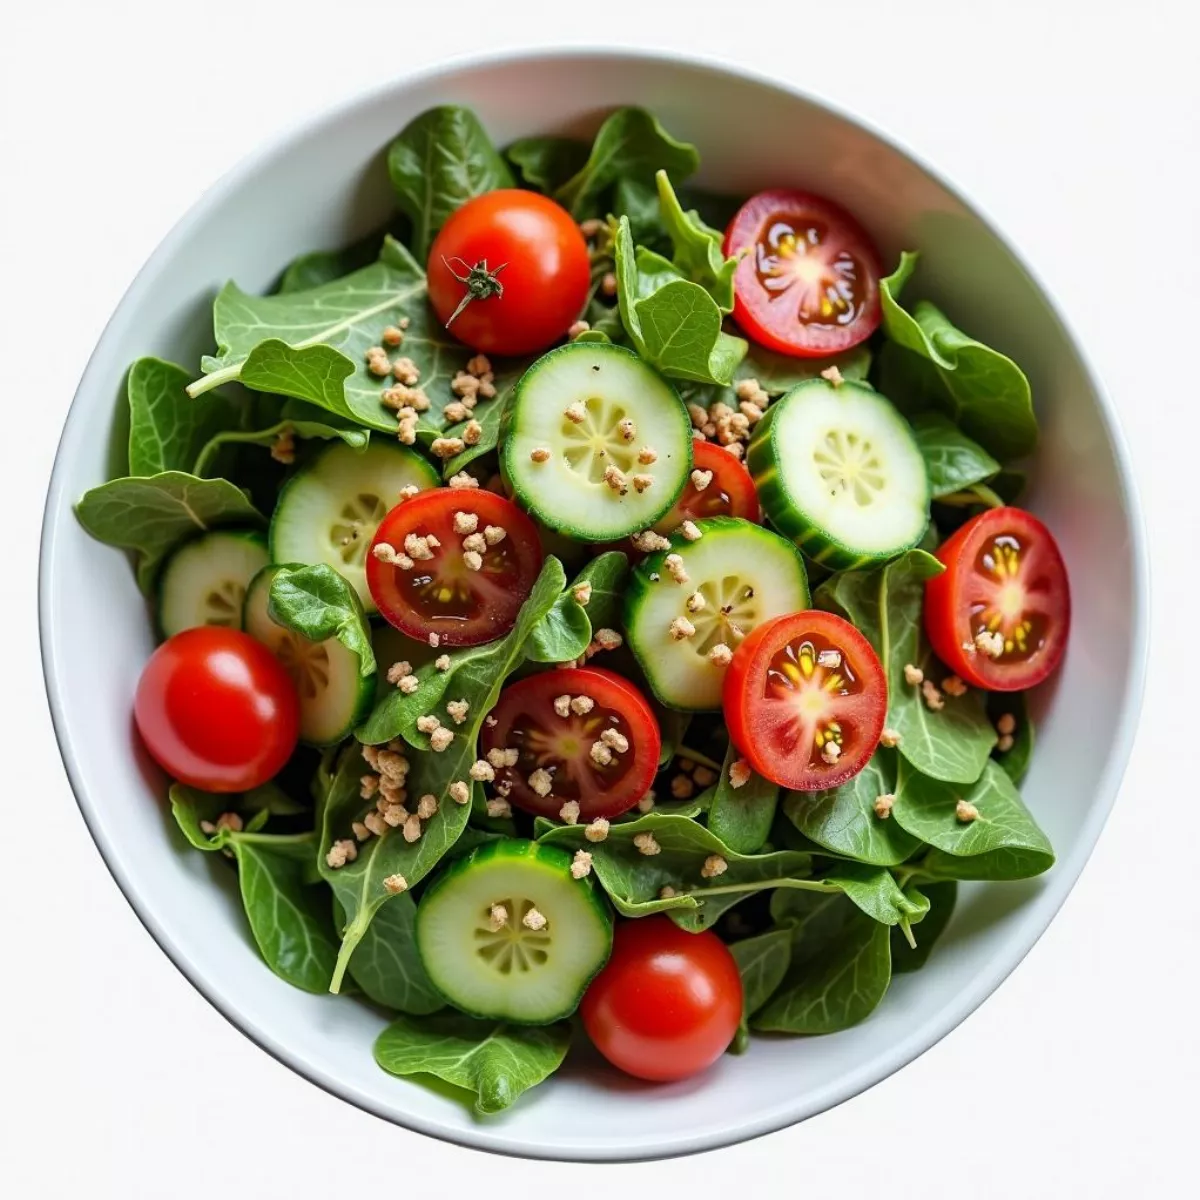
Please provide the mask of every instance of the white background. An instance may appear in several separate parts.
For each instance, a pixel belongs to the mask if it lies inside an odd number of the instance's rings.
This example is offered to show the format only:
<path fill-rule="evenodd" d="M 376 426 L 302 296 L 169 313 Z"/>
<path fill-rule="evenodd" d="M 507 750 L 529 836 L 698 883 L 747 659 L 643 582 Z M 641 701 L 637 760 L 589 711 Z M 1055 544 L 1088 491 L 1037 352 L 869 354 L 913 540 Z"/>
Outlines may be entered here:
<path fill-rule="evenodd" d="M 741 1192 L 938 1198 L 1192 1196 L 1200 1064 L 1195 744 L 1197 481 L 1200 86 L 1190 0 L 985 2 L 615 0 L 571 5 L 495 0 L 227 2 L 0 3 L 0 486 L 3 490 L 5 808 L 0 955 L 0 1188 L 11 1197 L 323 1197 L 328 1195 L 521 1197 L 704 1196 Z M 86 357 L 135 271 L 202 189 L 282 127 L 360 88 L 452 54 L 533 43 L 632 44 L 699 50 L 768 70 L 863 115 L 918 150 L 988 210 L 1036 265 L 1091 351 L 1123 415 L 1151 531 L 1156 640 L 1140 735 L 1118 807 L 1087 871 L 1050 930 L 995 998 L 927 1055 L 872 1091 L 802 1126 L 735 1149 L 665 1164 L 588 1168 L 498 1159 L 425 1140 L 364 1115 L 307 1084 L 252 1046 L 195 993 L 148 938 L 106 873 L 74 806 L 52 742 L 37 656 L 34 601 L 39 513 L 59 431 Z"/>

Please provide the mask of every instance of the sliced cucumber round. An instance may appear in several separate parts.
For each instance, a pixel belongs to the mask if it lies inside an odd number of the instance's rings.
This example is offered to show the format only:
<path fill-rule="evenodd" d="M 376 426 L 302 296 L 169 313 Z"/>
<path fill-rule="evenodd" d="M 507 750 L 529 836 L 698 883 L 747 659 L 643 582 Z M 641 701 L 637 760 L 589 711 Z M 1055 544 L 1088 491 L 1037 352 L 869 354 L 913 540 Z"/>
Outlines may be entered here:
<path fill-rule="evenodd" d="M 399 502 L 400 489 L 411 485 L 423 490 L 440 485 L 437 469 L 419 454 L 397 442 L 374 436 L 365 451 L 358 451 L 338 441 L 330 444 L 289 480 L 280 493 L 269 531 L 270 556 L 273 563 L 327 564 L 340 572 L 355 588 L 367 614 L 377 611 L 365 579 L 364 556 L 384 515 Z"/>
<path fill-rule="evenodd" d="M 550 351 L 531 366 L 520 379 L 505 412 L 501 438 L 500 471 L 518 502 L 548 527 L 583 541 L 611 541 L 653 525 L 670 509 L 685 486 L 692 467 L 691 424 L 685 407 L 672 386 L 628 349 L 610 344 L 575 342 Z"/>
<path fill-rule="evenodd" d="M 561 849 L 519 839 L 503 839 L 485 844 L 450 865 L 429 886 L 418 907 L 415 929 L 418 951 L 430 979 L 452 1005 L 471 1015 L 528 1024 L 546 1024 L 574 1012 L 588 984 L 609 958 L 612 940 L 612 919 L 606 902 L 590 877 L 577 880 L 570 875 L 572 856 Z"/>
<path fill-rule="evenodd" d="M 300 738 L 313 746 L 332 746 L 347 737 L 369 712 L 375 699 L 376 675 L 361 675 L 359 657 L 334 638 L 314 642 L 276 623 L 269 615 L 268 606 L 271 580 L 283 564 L 271 564 L 255 575 L 246 593 L 243 617 L 244 630 L 268 648 L 281 662 L 296 686 L 300 702 Z"/>
<path fill-rule="evenodd" d="M 208 533 L 186 543 L 171 555 L 164 567 L 159 581 L 158 622 L 164 638 L 204 624 L 241 628 L 244 599 L 250 582 L 269 560 L 266 538 L 256 530 L 221 530 Z"/>
<path fill-rule="evenodd" d="M 633 573 L 626 597 L 625 622 L 628 642 L 658 700 L 669 707 L 686 711 L 719 710 L 726 666 L 711 656 L 720 644 L 734 651 L 743 637 L 767 619 L 809 608 L 810 592 L 803 560 L 792 544 L 779 535 L 743 519 L 720 516 L 694 522 L 702 536 L 693 542 L 671 534 L 671 549 L 656 552 L 645 559 Z M 666 561 L 677 554 L 681 564 Z M 695 632 L 682 637 L 689 625 Z"/>
<path fill-rule="evenodd" d="M 836 386 L 820 378 L 799 384 L 771 407 L 751 440 L 747 461 L 764 509 L 772 524 L 813 560 L 837 569 L 852 569 L 891 558 L 918 543 L 928 525 L 930 497 L 924 461 L 907 422 L 885 397 L 865 384 L 846 382 Z"/>

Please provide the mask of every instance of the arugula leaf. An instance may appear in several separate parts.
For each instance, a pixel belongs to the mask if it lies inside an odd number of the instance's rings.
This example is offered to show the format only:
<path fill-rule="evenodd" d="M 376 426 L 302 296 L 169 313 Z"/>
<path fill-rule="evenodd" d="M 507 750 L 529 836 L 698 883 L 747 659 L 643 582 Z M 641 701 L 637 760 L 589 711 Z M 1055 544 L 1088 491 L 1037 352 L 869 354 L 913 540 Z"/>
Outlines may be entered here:
<path fill-rule="evenodd" d="M 630 570 L 626 555 L 618 551 L 609 551 L 591 560 L 567 586 L 550 610 L 532 630 L 526 648 L 526 657 L 532 661 L 550 663 L 567 662 L 579 658 L 591 642 L 594 628 L 603 628 L 615 623 L 623 598 L 623 586 Z M 592 593 L 586 606 L 580 605 L 573 594 L 584 584 L 591 584 Z"/>
<path fill-rule="evenodd" d="M 1055 863 L 1051 844 L 1023 803 L 1012 780 L 996 762 L 989 760 L 981 777 L 972 787 L 965 789 L 923 777 L 902 761 L 899 771 L 893 817 L 905 829 L 934 848 L 917 863 L 920 876 L 935 879 L 1020 879 L 1042 874 Z M 960 799 L 974 806 L 980 814 L 976 820 L 960 821 L 956 811 Z"/>
<path fill-rule="evenodd" d="M 228 446 L 241 444 L 268 447 L 281 435 L 289 433 L 304 439 L 330 440 L 339 438 L 354 450 L 364 450 L 369 443 L 369 434 L 362 428 L 339 428 L 321 421 L 297 420 L 283 420 L 265 428 L 247 431 L 227 429 L 217 433 L 202 447 L 191 470 L 197 476 L 208 476 L 221 450 Z M 203 403 L 203 399 L 188 402 L 194 404 Z"/>
<path fill-rule="evenodd" d="M 733 282 L 738 263 L 737 258 L 725 258 L 722 234 L 706 225 L 695 211 L 684 212 L 665 170 L 659 170 L 655 177 L 662 218 L 673 247 L 672 262 L 683 277 L 703 287 L 712 297 L 723 314 L 731 312 L 733 307 Z"/>
<path fill-rule="evenodd" d="M 665 375 L 701 383 L 731 384 L 736 367 L 747 351 L 747 342 L 722 332 L 723 313 L 705 288 L 680 277 L 672 264 L 642 247 L 635 251 L 628 218 L 620 218 L 615 243 L 615 272 L 618 282 L 618 303 L 622 322 L 640 356 Z"/>
<path fill-rule="evenodd" d="M 915 853 L 921 843 L 893 820 L 879 818 L 874 811 L 875 801 L 882 795 L 895 793 L 897 768 L 895 752 L 879 748 L 862 771 L 837 789 L 819 792 L 791 792 L 784 798 L 782 811 L 801 834 L 827 850 L 861 862 L 882 866 L 898 865 Z"/>
<path fill-rule="evenodd" d="M 992 478 L 1000 469 L 1000 464 L 979 445 L 967 437 L 946 417 L 938 413 L 920 413 L 912 419 L 914 437 L 924 459 L 932 495 L 935 499 L 958 492 Z"/>
<path fill-rule="evenodd" d="M 271 579 L 268 604 L 268 615 L 272 621 L 314 642 L 319 642 L 334 638 L 359 659 L 360 674 L 365 678 L 375 673 L 376 663 L 372 646 L 370 627 L 355 589 L 336 570 L 325 564 L 304 566 L 280 566 Z"/>
<path fill-rule="evenodd" d="M 589 148 L 586 142 L 575 138 L 552 136 L 522 138 L 510 144 L 504 152 L 505 157 L 516 168 L 527 185 L 545 194 L 553 193 L 576 174 L 588 160 Z"/>
<path fill-rule="evenodd" d="M 389 146 L 388 171 L 399 207 L 413 221 L 412 248 L 419 261 L 425 261 L 434 237 L 449 216 L 469 200 L 489 191 L 516 186 L 511 171 L 491 142 L 475 114 L 463 106 L 443 105 L 426 110 L 409 123 Z"/>
<path fill-rule="evenodd" d="M 998 746 L 994 753 L 995 759 L 1016 785 L 1020 785 L 1028 771 L 1035 743 L 1035 732 L 1032 719 L 1029 714 L 1025 693 L 991 693 L 987 705 L 990 719 L 995 723 L 1005 714 L 1010 714 L 1015 718 L 1016 724 L 1012 747 L 1007 751 L 1001 751 Z"/>
<path fill-rule="evenodd" d="M 732 742 L 727 749 L 708 816 L 708 829 L 731 849 L 744 854 L 756 854 L 767 840 L 775 814 L 780 792 L 777 785 L 752 771 L 749 779 L 739 788 L 733 788 L 729 780 L 730 766 L 741 756 Z"/>
<path fill-rule="evenodd" d="M 915 934 L 910 930 L 906 933 L 900 926 L 893 927 L 891 934 L 892 969 L 894 974 L 911 973 L 924 966 L 935 944 L 947 926 L 953 913 L 957 894 L 957 883 L 953 880 L 939 883 L 925 883 L 919 888 L 913 885 L 905 889 L 907 895 L 923 896 L 928 905 L 928 911 Z M 916 945 L 910 945 L 906 937 L 913 937 Z"/>
<path fill-rule="evenodd" d="M 136 553 L 138 585 L 145 594 L 150 592 L 163 559 L 186 538 L 215 528 L 236 524 L 262 526 L 266 522 L 240 489 L 225 479 L 203 479 L 178 471 L 170 471 L 147 477 L 115 479 L 86 492 L 75 507 L 77 518 L 85 530 L 97 540 Z"/>
<path fill-rule="evenodd" d="M 381 1033 L 375 1044 L 375 1060 L 385 1070 L 397 1076 L 430 1075 L 475 1094 L 474 1109 L 481 1114 L 495 1113 L 511 1106 L 522 1093 L 546 1079 L 561 1065 L 570 1044 L 571 1028 L 565 1021 L 545 1026 L 514 1026 L 446 1012 L 414 1020 L 401 1016 Z"/>
<path fill-rule="evenodd" d="M 359 794 L 359 780 L 363 770 L 357 746 L 351 744 L 340 767 L 324 809 L 319 867 L 324 878 L 330 883 L 348 918 L 330 991 L 338 991 L 348 962 L 377 912 L 392 896 L 382 881 L 395 873 L 403 876 L 410 889 L 429 872 L 464 831 L 472 806 L 455 802 L 448 796 L 451 783 L 469 780 L 469 767 L 475 760 L 482 721 L 494 706 L 505 677 L 523 661 L 525 644 L 531 630 L 552 606 L 566 580 L 559 560 L 549 557 L 510 634 L 489 646 L 456 652 L 449 671 L 439 672 L 430 663 L 417 673 L 422 685 L 409 697 L 396 692 L 382 700 L 357 734 L 360 740 L 382 743 L 402 734 L 423 753 L 412 755 L 406 790 L 413 796 L 434 795 L 439 809 L 423 826 L 422 838 L 410 844 L 393 827 L 361 844 L 356 858 L 337 870 L 328 866 L 326 856 L 334 841 L 351 836 L 351 823 L 371 807 Z M 452 685 L 454 698 L 469 701 L 468 720 L 454 727 L 455 737 L 450 747 L 441 753 L 430 752 L 428 736 L 415 731 L 416 717 L 434 711 Z"/>
<path fill-rule="evenodd" d="M 915 269 L 919 255 L 904 251 L 897 271 L 879 282 L 884 331 L 895 344 L 931 363 L 939 385 L 935 390 L 929 371 L 909 369 L 909 379 L 920 391 L 919 403 L 932 402 L 975 440 L 1002 461 L 1030 454 L 1036 447 L 1038 432 L 1029 383 L 1020 368 L 1008 357 L 975 340 L 956 328 L 937 307 L 927 301 L 917 302 L 911 314 L 899 305 L 898 294 Z M 912 411 L 912 399 L 900 403 L 902 411 Z"/>
<path fill-rule="evenodd" d="M 127 384 L 130 423 L 128 456 L 130 476 L 150 476 L 169 471 L 189 471 L 204 444 L 221 430 L 237 424 L 237 406 L 220 392 L 194 402 L 185 392 L 191 376 L 184 368 L 156 358 L 146 357 L 136 361 L 130 369 Z"/>
<path fill-rule="evenodd" d="M 887 725 L 900 733 L 899 752 L 921 774 L 954 783 L 971 783 L 980 777 L 997 738 L 985 711 L 982 694 L 973 688 L 963 698 L 946 695 L 943 710 L 934 712 L 923 701 L 921 689 L 905 682 L 905 666 L 912 663 L 940 684 L 942 670 L 924 636 L 922 618 L 925 580 L 942 572 L 943 566 L 925 551 L 911 550 L 886 565 L 869 570 L 839 573 L 816 590 L 815 605 L 844 615 L 870 640 L 887 672 L 889 699 Z"/>
<path fill-rule="evenodd" d="M 653 115 L 641 108 L 627 107 L 616 110 L 604 122 L 597 133 L 587 159 L 577 172 L 555 191 L 555 198 L 566 207 L 577 220 L 601 214 L 604 193 L 620 180 L 637 180 L 650 183 L 659 169 L 666 169 L 674 178 L 683 179 L 695 172 L 699 164 L 699 156 L 695 146 L 678 141 L 669 135 Z"/>
<path fill-rule="evenodd" d="M 417 951 L 414 932 L 416 905 L 409 893 L 402 893 L 383 906 L 371 923 L 350 959 L 348 972 L 363 993 L 372 1001 L 394 1011 L 420 1016 L 439 1011 L 445 1006 L 445 1000 L 430 981 Z M 338 908 L 339 924 L 344 924 L 344 917 Z"/>

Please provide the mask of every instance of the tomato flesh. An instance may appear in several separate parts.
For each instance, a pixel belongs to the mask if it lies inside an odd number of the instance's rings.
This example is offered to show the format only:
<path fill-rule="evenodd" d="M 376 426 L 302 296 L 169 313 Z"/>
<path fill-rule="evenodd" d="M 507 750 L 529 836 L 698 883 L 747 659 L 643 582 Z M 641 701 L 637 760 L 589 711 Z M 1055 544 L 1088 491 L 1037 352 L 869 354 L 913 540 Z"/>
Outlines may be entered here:
<path fill-rule="evenodd" d="M 1020 508 L 998 508 L 981 514 L 962 526 L 935 553 L 947 570 L 927 582 L 924 613 L 927 634 L 937 656 L 969 684 L 993 691 L 1014 691 L 1036 686 L 1057 668 L 1065 651 L 1070 625 L 1070 594 L 1065 565 L 1054 538 L 1041 522 Z"/>
<path fill-rule="evenodd" d="M 495 786 L 516 806 L 528 812 L 555 818 L 568 800 L 580 804 L 579 820 L 617 816 L 635 806 L 651 787 L 657 768 L 662 740 L 652 708 L 634 685 L 613 672 L 591 667 L 554 670 L 528 677 L 506 688 L 495 711 L 496 724 L 484 724 L 483 750 L 514 749 L 519 753 L 516 766 L 497 768 Z M 557 712 L 553 703 L 562 697 L 589 697 L 593 706 L 586 712 L 568 709 L 566 717 Z M 529 781 L 539 768 L 549 776 L 551 790 L 543 796 Z M 593 756 L 593 748 L 606 734 L 614 744 Z"/>
<path fill-rule="evenodd" d="M 264 646 L 243 632 L 224 627 L 206 626 L 182 631 L 157 648 L 144 667 L 135 693 L 134 718 L 142 739 L 152 758 L 176 781 L 212 793 L 244 792 L 269 781 L 284 765 L 295 749 L 299 728 L 299 703 L 295 687 L 282 665 Z"/>
<path fill-rule="evenodd" d="M 617 1068 L 640 1079 L 668 1081 L 684 1079 L 706 1069 L 724 1053 L 736 1032 L 743 1006 L 743 988 L 736 963 L 726 945 L 712 932 L 688 933 L 664 915 L 617 922 L 610 961 L 588 987 L 579 1009 L 587 1033 L 600 1052 Z"/>
<path fill-rule="evenodd" d="M 875 651 L 859 631 L 834 614 L 810 611 L 778 617 L 756 628 L 739 646 L 727 671 L 723 687 L 723 709 L 731 738 L 746 761 L 759 774 L 783 787 L 801 791 L 833 789 L 858 773 L 871 757 L 883 729 L 887 704 L 886 677 Z"/>
<path fill-rule="evenodd" d="M 737 212 L 727 230 L 724 248 L 727 256 L 743 256 L 735 274 L 734 318 L 750 338 L 782 353 L 800 357 L 820 357 L 850 348 L 868 338 L 881 323 L 878 283 L 881 273 L 879 255 L 864 229 L 849 213 L 826 199 L 801 191 L 778 189 L 756 194 Z"/>
<path fill-rule="evenodd" d="M 590 264 L 587 244 L 578 226 L 566 210 L 549 198 L 521 189 L 498 189 L 470 200 L 450 216 L 432 244 L 427 266 L 429 298 L 440 321 L 465 344 L 486 354 L 521 355 L 543 351 L 565 335 L 586 305 L 590 286 Z M 492 277 L 500 289 L 485 298 L 472 299 L 456 316 L 455 312 L 469 291 L 464 279 L 475 266 Z"/>
<path fill-rule="evenodd" d="M 514 503 L 482 489 L 439 488 L 423 492 L 394 507 L 381 521 L 366 560 L 367 584 L 381 614 L 393 626 L 416 640 L 446 647 L 478 645 L 508 633 L 542 566 L 543 554 L 535 525 Z M 463 548 L 470 535 L 455 531 L 456 513 L 476 517 L 474 550 Z M 410 537 L 427 539 L 432 535 L 438 544 L 428 543 L 429 558 L 408 554 L 404 547 Z M 376 556 L 376 546 L 390 546 L 396 556 L 408 555 L 411 565 L 386 561 Z M 504 538 L 493 544 L 484 537 L 487 527 L 504 530 Z M 472 569 L 469 553 L 481 556 L 479 569 Z"/>
<path fill-rule="evenodd" d="M 697 440 L 693 441 L 694 470 L 712 473 L 712 481 L 701 491 L 690 479 L 670 512 L 653 527 L 657 533 L 666 534 L 677 528 L 685 520 L 694 520 L 721 515 L 739 517 L 755 523 L 761 523 L 761 510 L 753 481 L 747 469 L 727 451 L 711 442 Z"/>

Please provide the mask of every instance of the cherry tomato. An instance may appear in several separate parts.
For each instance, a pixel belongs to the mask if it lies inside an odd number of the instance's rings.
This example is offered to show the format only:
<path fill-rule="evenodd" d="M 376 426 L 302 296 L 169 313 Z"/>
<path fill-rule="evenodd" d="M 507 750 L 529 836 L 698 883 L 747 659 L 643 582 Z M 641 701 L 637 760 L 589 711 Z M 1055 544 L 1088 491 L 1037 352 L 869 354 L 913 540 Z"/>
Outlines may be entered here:
<path fill-rule="evenodd" d="M 586 241 L 572 217 L 556 202 L 535 193 L 517 189 L 499 189 L 470 200 L 449 217 L 432 246 L 427 266 L 429 298 L 440 321 L 467 345 L 486 354 L 521 355 L 542 352 L 566 334 L 586 305 L 590 286 L 590 262 Z M 460 310 L 467 295 L 475 296 Z"/>
<path fill-rule="evenodd" d="M 927 634 L 937 656 L 970 685 L 995 691 L 1021 691 L 1044 681 L 1058 666 L 1065 651 L 1070 625 L 1070 597 L 1065 565 L 1054 538 L 1042 523 L 1021 508 L 999 508 L 983 513 L 964 524 L 935 553 L 947 570 L 926 582 L 924 615 Z"/>
<path fill-rule="evenodd" d="M 881 272 L 879 256 L 867 233 L 848 212 L 829 201 L 802 191 L 779 189 L 755 194 L 735 215 L 726 232 L 724 247 L 727 257 L 745 253 L 735 273 L 734 318 L 750 338 L 778 352 L 799 357 L 821 357 L 845 350 L 867 339 L 881 323 L 878 283 Z"/>
<path fill-rule="evenodd" d="M 151 756 L 173 778 L 186 785 L 215 793 L 244 792 L 268 781 L 285 765 L 296 745 L 299 726 L 299 702 L 295 688 L 282 665 L 264 646 L 240 630 L 204 625 L 178 633 L 157 648 L 144 667 L 134 698 L 135 723 Z"/>
<path fill-rule="evenodd" d="M 855 627 L 836 615 L 814 610 L 777 617 L 757 627 L 740 643 L 726 672 L 723 687 L 723 709 L 730 736 L 745 760 L 756 772 L 783 787 L 801 791 L 822 790 L 839 786 L 863 768 L 873 753 L 883 729 L 887 705 L 887 679 L 873 647 Z"/>
<path fill-rule="evenodd" d="M 438 488 L 422 492 L 392 508 L 379 525 L 366 560 L 367 585 L 381 615 L 395 628 L 421 642 L 436 634 L 439 647 L 457 647 L 483 644 L 509 632 L 541 569 L 543 554 L 535 525 L 525 513 L 509 500 L 482 489 Z M 474 533 L 456 532 L 455 523 L 458 513 L 475 518 Z M 376 549 L 386 545 L 395 553 L 380 558 Z M 410 538 L 419 539 L 416 553 Z"/>
<path fill-rule="evenodd" d="M 680 929 L 666 916 L 658 915 L 617 923 L 610 960 L 588 988 L 579 1007 L 583 1022 L 591 1041 L 613 1065 L 638 1078 L 659 1081 L 681 1080 L 705 1069 L 720 1057 L 734 1037 L 742 1013 L 743 991 L 737 964 L 725 944 L 712 932 L 690 933 Z"/>
<path fill-rule="evenodd" d="M 736 516 L 757 523 L 761 522 L 761 510 L 752 478 L 746 468 L 723 448 L 707 441 L 693 440 L 694 469 L 713 474 L 711 481 L 702 492 L 689 480 L 679 498 L 668 514 L 654 526 L 655 531 L 664 534 L 674 530 L 686 519 L 694 520 L 720 515 Z"/>
<path fill-rule="evenodd" d="M 579 819 L 585 822 L 599 816 L 611 818 L 629 810 L 648 793 L 657 770 L 662 738 L 652 709 L 637 687 L 609 670 L 588 667 L 553 670 L 528 677 L 504 689 L 494 713 L 496 724 L 483 727 L 483 751 L 508 748 L 518 750 L 517 766 L 497 769 L 496 782 L 512 785 L 508 797 L 512 804 L 530 813 L 557 818 L 565 801 L 579 803 Z M 539 768 L 546 773 L 551 790 L 544 795 L 529 782 Z M 580 702 L 563 716 L 554 705 L 565 706 L 564 697 L 592 702 L 585 712 Z"/>

